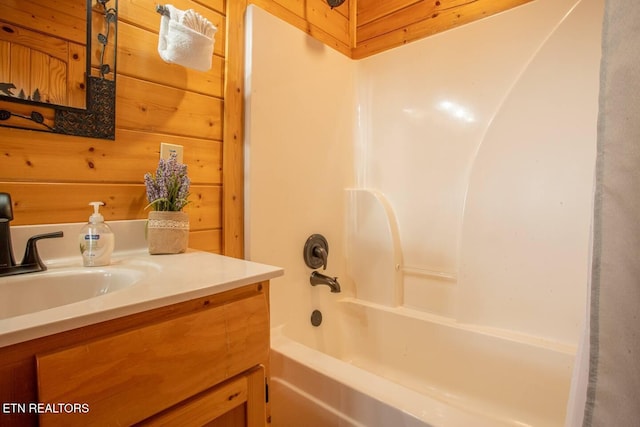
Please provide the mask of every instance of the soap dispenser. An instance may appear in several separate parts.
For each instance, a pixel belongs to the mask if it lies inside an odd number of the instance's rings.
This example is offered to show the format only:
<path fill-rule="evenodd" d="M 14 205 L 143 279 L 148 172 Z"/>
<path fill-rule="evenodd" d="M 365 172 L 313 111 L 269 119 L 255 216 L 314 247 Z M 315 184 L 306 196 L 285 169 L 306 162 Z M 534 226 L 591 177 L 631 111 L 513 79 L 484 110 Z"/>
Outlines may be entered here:
<path fill-rule="evenodd" d="M 79 236 L 79 244 L 84 266 L 104 266 L 109 265 L 115 242 L 113 233 L 110 227 L 104 222 L 104 218 L 99 211 L 99 207 L 105 204 L 102 202 L 92 202 L 88 204 L 93 206 L 94 212 L 89 218 L 89 222 L 83 226 Z"/>

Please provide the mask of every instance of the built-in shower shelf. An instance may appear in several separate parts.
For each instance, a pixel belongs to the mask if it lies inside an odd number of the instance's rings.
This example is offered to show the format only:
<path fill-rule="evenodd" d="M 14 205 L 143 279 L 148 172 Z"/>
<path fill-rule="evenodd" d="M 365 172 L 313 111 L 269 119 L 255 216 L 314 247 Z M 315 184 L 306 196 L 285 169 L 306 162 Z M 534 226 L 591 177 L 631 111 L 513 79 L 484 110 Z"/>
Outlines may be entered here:
<path fill-rule="evenodd" d="M 445 281 L 453 282 L 457 282 L 457 275 L 453 273 L 434 270 L 428 269 L 422 267 L 410 266 L 400 266 L 399 268 L 403 273 L 412 275 L 417 276 L 433 278 Z"/>

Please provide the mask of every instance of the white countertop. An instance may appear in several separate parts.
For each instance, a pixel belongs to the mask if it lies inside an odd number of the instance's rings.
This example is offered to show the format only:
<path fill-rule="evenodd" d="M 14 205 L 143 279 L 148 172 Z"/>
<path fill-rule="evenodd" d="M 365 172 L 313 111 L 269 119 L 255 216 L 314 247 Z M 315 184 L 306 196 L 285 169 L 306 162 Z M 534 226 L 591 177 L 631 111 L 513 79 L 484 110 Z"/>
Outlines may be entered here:
<path fill-rule="evenodd" d="M 49 274 L 70 269 L 103 270 L 131 269 L 142 273 L 135 283 L 125 288 L 77 302 L 18 316 L 0 319 L 0 347 L 132 314 L 221 292 L 277 277 L 284 273 L 281 268 L 210 253 L 190 250 L 183 254 L 169 255 L 149 255 L 145 247 L 113 252 L 110 267 L 83 267 L 79 256 L 48 260 L 43 256 L 49 268 L 46 272 L 32 273 L 0 279 L 0 284 L 18 276 L 22 280 L 36 275 Z M 65 239 L 70 238 L 77 242 L 77 235 L 65 231 Z M 15 258 L 21 259 L 21 251 L 14 246 Z M 48 229 L 39 229 L 37 233 L 51 231 Z M 56 239 L 48 239 L 51 247 Z M 21 234 L 35 233 L 30 229 Z M 76 229 L 78 225 L 72 224 L 71 229 Z"/>

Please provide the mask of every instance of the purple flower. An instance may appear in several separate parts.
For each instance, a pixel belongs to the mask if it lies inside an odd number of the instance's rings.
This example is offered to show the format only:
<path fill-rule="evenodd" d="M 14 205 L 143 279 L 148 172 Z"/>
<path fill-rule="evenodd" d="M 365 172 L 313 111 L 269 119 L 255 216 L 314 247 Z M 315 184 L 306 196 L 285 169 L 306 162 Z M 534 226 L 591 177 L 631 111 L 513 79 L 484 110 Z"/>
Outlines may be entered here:
<path fill-rule="evenodd" d="M 187 175 L 187 165 L 177 163 L 177 157 L 176 153 L 171 153 L 169 160 L 161 159 L 158 164 L 155 177 L 148 173 L 144 175 L 144 179 L 149 203 L 148 207 L 152 207 L 156 210 L 163 211 L 180 211 L 188 203 L 190 180 Z"/>

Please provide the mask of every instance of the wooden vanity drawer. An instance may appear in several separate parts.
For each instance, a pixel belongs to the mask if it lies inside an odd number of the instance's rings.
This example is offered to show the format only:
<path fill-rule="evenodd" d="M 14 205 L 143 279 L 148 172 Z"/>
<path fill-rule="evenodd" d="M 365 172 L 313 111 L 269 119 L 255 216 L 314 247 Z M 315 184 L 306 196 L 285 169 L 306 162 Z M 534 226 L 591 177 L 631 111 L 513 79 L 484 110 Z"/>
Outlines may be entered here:
<path fill-rule="evenodd" d="M 242 405 L 245 405 L 236 417 L 241 419 L 240 424 L 251 426 L 264 425 L 265 417 L 265 402 L 264 371 L 263 367 L 258 367 L 240 376 L 234 378 L 218 386 L 203 392 L 171 408 L 136 425 L 138 427 L 174 426 L 178 427 L 211 425 L 213 421 Z"/>
<path fill-rule="evenodd" d="M 57 405 L 68 403 L 86 404 L 86 413 L 40 413 L 40 425 L 130 425 L 145 419 L 209 388 L 268 360 L 269 336 L 268 302 L 264 292 L 253 296 L 204 309 L 197 312 L 92 341 L 63 350 L 36 356 L 39 402 Z"/>

